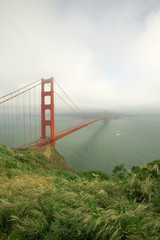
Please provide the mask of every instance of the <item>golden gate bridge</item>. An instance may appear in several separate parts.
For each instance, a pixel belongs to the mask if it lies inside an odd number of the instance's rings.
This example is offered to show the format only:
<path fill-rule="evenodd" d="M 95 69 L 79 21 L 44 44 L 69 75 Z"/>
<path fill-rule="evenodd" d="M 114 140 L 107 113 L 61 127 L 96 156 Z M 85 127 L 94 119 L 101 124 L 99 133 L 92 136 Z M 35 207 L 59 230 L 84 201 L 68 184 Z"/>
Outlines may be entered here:
<path fill-rule="evenodd" d="M 46 145 L 51 144 L 54 149 L 57 141 L 81 129 L 101 120 L 106 120 L 106 114 L 100 117 L 96 118 L 88 118 L 72 100 L 61 87 L 53 78 L 49 79 L 41 79 L 33 82 L 29 84 L 10 93 L 6 94 L 0 98 L 0 144 L 2 144 L 10 147 L 23 148 Z"/>

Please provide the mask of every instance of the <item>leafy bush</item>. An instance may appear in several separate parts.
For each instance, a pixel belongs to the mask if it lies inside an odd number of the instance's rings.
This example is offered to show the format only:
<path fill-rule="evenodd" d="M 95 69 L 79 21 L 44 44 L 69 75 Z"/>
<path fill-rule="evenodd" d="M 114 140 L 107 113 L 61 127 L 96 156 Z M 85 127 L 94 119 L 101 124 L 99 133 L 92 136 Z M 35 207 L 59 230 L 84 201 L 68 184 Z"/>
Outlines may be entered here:
<path fill-rule="evenodd" d="M 76 173 L 79 177 L 84 178 L 90 181 L 95 180 L 97 178 L 100 180 L 108 180 L 109 178 L 108 174 L 105 173 L 101 171 L 97 170 L 84 171 L 78 170 L 80 171 L 76 171 L 78 172 Z"/>
<path fill-rule="evenodd" d="M 125 171 L 126 173 L 126 168 L 125 170 L 124 165 L 116 165 L 118 166 L 114 166 L 116 167 L 112 170 L 113 174 L 120 176 L 124 175 Z"/>

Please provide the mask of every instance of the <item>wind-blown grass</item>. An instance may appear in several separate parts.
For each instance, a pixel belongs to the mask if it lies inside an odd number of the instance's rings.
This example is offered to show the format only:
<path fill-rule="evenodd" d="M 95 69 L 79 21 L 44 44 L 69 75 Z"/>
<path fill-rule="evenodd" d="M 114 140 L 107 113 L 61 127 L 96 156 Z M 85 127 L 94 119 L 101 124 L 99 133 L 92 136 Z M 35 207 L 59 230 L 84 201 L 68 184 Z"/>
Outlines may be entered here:
<path fill-rule="evenodd" d="M 135 167 L 131 170 L 127 171 L 121 166 L 117 167 L 113 170 L 114 174 L 110 176 L 100 171 L 79 171 L 75 173 L 58 170 L 53 169 L 45 156 L 29 150 L 25 152 L 19 152 L 0 145 L 0 239 L 16 239 L 20 240 L 25 239 L 63 240 L 78 239 L 100 239 L 116 240 L 120 239 L 139 240 L 160 240 L 160 161 L 158 160 L 141 167 Z"/>

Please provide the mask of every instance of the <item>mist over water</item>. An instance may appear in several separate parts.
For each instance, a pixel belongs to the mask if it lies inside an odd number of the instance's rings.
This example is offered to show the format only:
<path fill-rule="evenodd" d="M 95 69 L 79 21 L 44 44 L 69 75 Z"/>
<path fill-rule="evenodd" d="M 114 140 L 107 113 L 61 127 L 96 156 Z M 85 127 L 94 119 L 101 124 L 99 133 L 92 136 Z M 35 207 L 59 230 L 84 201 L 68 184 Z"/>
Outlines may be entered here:
<path fill-rule="evenodd" d="M 76 170 L 80 169 L 83 170 L 98 169 L 103 171 L 107 173 L 112 173 L 112 169 L 117 165 L 123 164 L 128 170 L 133 166 L 139 165 L 143 165 L 146 163 L 160 158 L 160 146 L 159 142 L 160 136 L 160 116 L 134 116 L 130 117 L 126 116 L 126 117 L 109 120 L 106 124 L 102 121 L 96 123 L 78 131 L 70 135 L 66 138 L 59 140 L 56 145 L 57 150 L 62 154 L 70 165 Z"/>
<path fill-rule="evenodd" d="M 128 169 L 133 168 L 131 166 L 142 165 L 153 160 L 160 159 L 160 145 L 159 141 L 160 137 L 160 115 L 142 115 L 144 116 L 137 115 L 133 116 L 133 115 L 107 113 L 107 122 L 100 121 L 81 129 L 66 137 L 56 142 L 56 148 L 57 150 L 75 170 L 92 170 L 94 169 L 101 170 L 107 173 L 112 173 L 113 168 L 117 165 L 123 164 Z M 17 121 L 17 117 L 10 117 L 11 125 L 2 117 L 0 120 L 0 143 L 12 147 L 19 146 L 30 141 L 30 136 L 34 140 L 40 138 L 40 115 L 34 116 L 31 118 L 25 114 L 25 128 L 21 121 Z M 79 123 L 79 119 L 74 118 L 71 116 L 64 115 L 59 119 L 59 123 L 62 129 L 69 127 L 69 123 L 73 126 Z M 88 114 L 92 119 L 99 116 L 92 113 Z M 86 121 L 81 119 L 81 123 Z M 31 130 L 29 126 L 31 122 Z M 55 128 L 58 129 L 58 124 Z M 24 115 L 22 119 L 23 121 Z"/>

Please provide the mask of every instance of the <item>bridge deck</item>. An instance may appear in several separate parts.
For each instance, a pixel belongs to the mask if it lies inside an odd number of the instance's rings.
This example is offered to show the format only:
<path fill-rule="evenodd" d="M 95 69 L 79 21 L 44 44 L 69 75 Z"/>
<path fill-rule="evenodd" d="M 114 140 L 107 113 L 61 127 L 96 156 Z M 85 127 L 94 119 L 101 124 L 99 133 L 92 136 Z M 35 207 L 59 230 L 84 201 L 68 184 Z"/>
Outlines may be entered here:
<path fill-rule="evenodd" d="M 100 118 L 93 119 L 84 123 L 71 127 L 55 133 L 55 139 L 52 140 L 56 141 L 63 138 L 64 137 L 82 128 L 94 123 L 98 121 L 106 119 L 105 118 L 104 116 Z M 24 148 L 40 146 L 49 144 L 51 143 L 51 139 L 49 134 L 47 137 L 42 139 L 43 138 L 38 139 L 26 144 L 22 145 L 18 147 L 17 148 L 17 149 Z"/>

